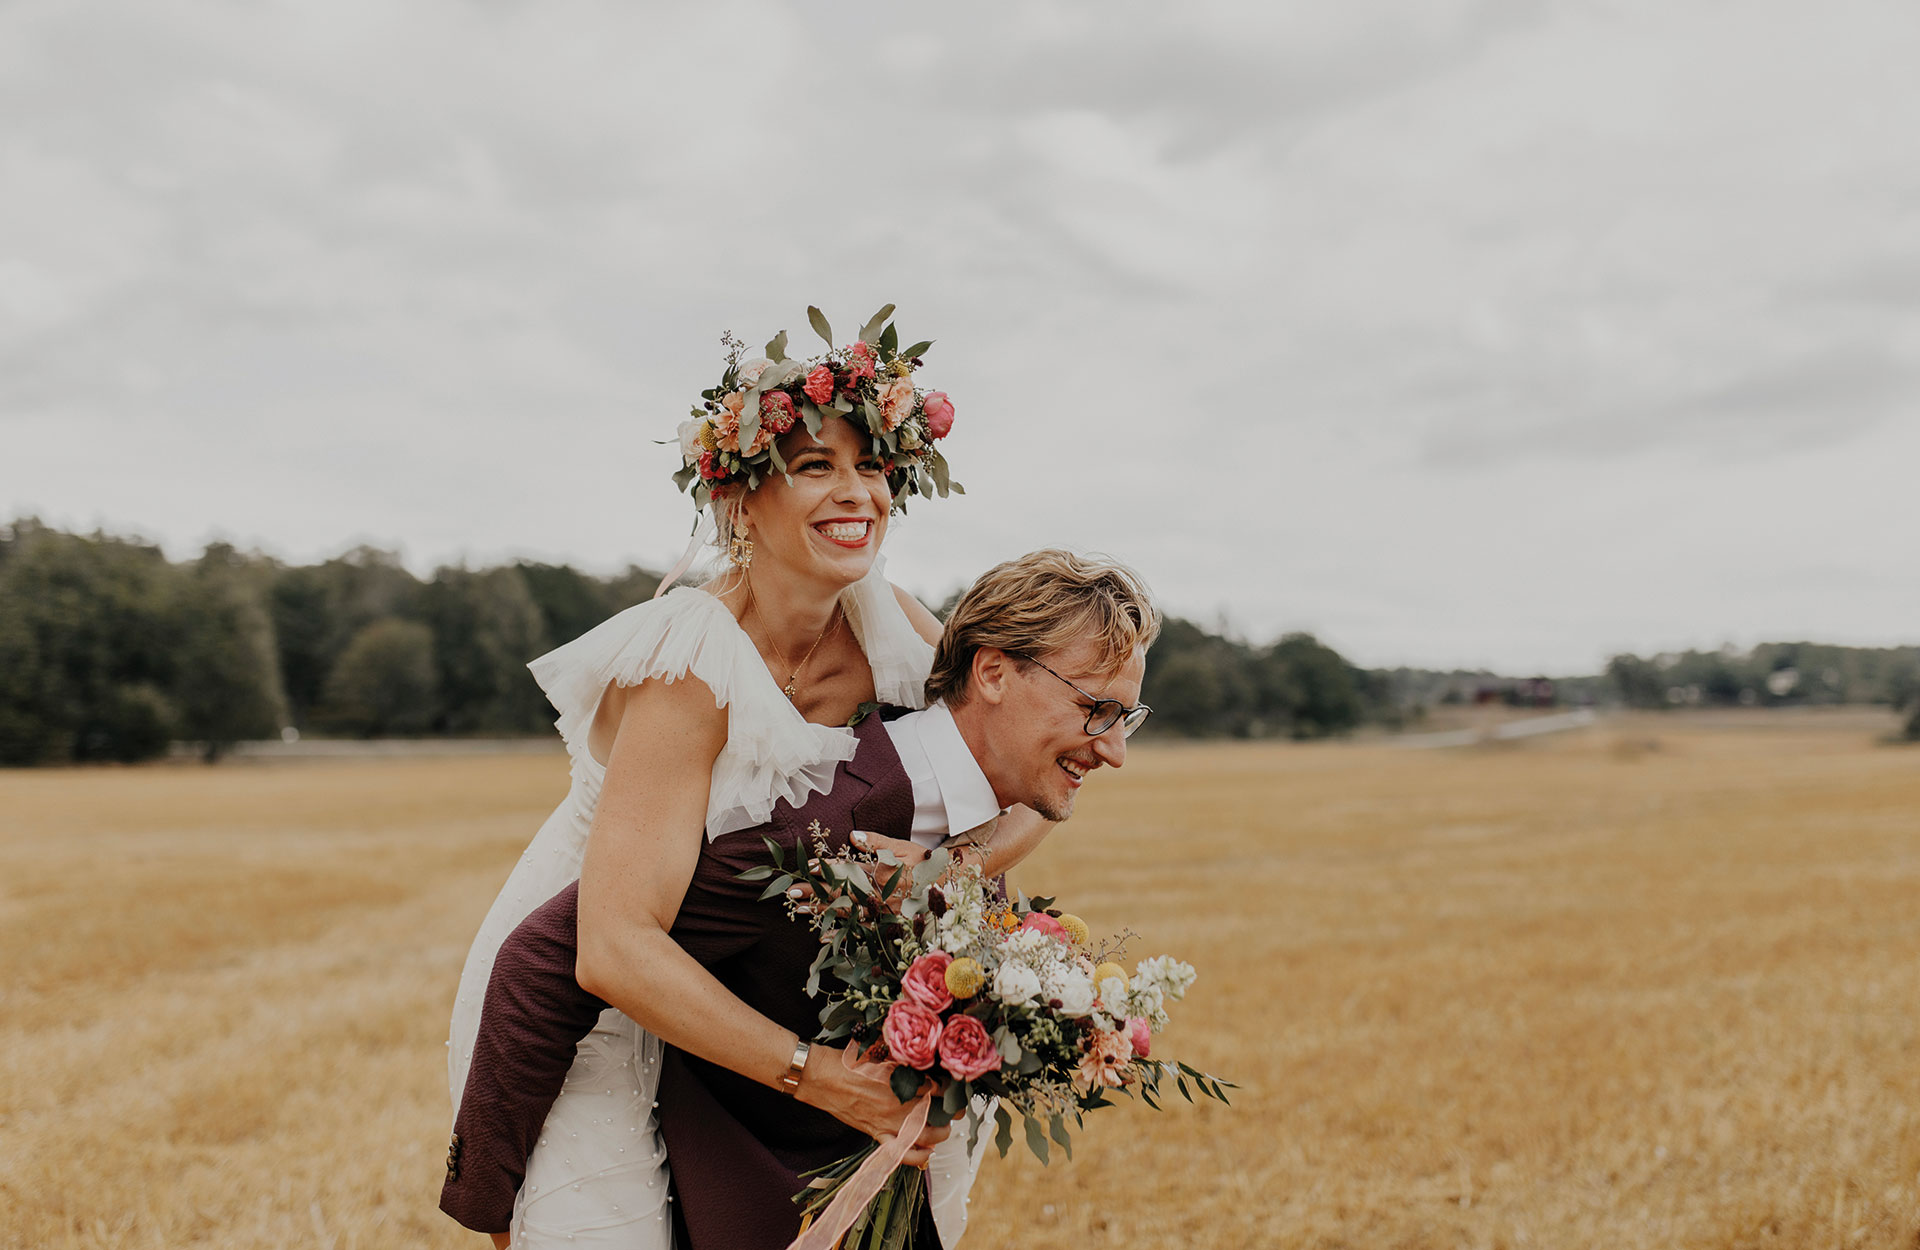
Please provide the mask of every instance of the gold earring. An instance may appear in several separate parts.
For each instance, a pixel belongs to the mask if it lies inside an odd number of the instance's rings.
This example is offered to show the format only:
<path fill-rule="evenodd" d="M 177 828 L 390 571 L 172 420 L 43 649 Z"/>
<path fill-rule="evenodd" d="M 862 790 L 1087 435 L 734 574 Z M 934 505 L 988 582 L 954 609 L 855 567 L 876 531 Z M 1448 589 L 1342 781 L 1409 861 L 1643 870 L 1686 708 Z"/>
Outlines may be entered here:
<path fill-rule="evenodd" d="M 750 566 L 754 552 L 754 544 L 749 536 L 749 532 L 744 525 L 736 521 L 728 547 L 728 558 L 736 566 L 744 570 Z"/>

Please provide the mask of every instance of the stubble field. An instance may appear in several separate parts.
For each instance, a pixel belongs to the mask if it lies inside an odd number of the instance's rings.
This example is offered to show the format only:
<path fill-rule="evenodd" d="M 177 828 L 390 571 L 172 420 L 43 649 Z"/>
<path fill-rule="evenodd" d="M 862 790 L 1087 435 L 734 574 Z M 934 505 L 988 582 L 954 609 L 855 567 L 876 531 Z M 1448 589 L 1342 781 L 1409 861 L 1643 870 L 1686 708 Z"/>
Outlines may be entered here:
<path fill-rule="evenodd" d="M 1019 876 L 1028 891 L 1057 893 L 1098 930 L 1132 926 L 1140 954 L 1169 951 L 1198 964 L 1202 977 L 1160 1048 L 1240 1082 L 1236 1106 L 1101 1113 L 1068 1164 L 988 1160 L 967 1245 L 1282 1247 L 1904 1247 L 1920 1238 L 1920 752 L 1883 747 L 1860 722 L 1628 720 L 1504 750 L 1406 751 L 1379 744 L 1148 746 L 1086 788 L 1079 813 Z M 483 1247 L 435 1211 L 447 1123 L 443 1045 L 448 1002 L 466 945 L 500 880 L 567 782 L 558 754 L 0 773 L 0 1247 Z"/>

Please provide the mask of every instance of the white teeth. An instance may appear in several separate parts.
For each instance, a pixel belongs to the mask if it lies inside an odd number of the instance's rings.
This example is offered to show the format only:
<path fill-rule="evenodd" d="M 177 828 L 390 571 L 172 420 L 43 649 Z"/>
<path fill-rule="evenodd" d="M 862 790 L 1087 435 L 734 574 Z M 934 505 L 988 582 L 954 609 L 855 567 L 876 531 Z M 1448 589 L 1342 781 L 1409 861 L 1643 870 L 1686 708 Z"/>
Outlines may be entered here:
<path fill-rule="evenodd" d="M 858 541 L 865 537 L 870 527 L 869 522 L 853 522 L 849 523 L 833 523 L 825 524 L 815 527 L 829 538 L 840 541 Z"/>
<path fill-rule="evenodd" d="M 1080 766 L 1070 761 L 1062 760 L 1058 762 L 1064 770 L 1077 779 L 1084 777 L 1086 770 Z"/>

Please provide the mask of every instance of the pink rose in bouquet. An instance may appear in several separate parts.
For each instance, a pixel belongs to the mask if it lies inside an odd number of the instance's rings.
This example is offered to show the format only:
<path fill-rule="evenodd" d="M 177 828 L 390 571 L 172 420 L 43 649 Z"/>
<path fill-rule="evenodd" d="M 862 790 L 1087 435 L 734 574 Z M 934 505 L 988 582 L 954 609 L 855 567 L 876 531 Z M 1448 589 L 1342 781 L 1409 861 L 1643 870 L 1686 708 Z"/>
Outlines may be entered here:
<path fill-rule="evenodd" d="M 932 1065 L 937 1055 L 937 1048 L 944 1025 L 936 1013 L 908 999 L 902 999 L 892 1004 L 882 1025 L 882 1038 L 892 1059 L 913 1068 L 924 1070 Z"/>
<path fill-rule="evenodd" d="M 954 406 L 945 392 L 934 391 L 927 394 L 923 403 L 923 411 L 925 416 L 929 434 L 934 440 L 946 437 L 951 431 L 955 413 Z"/>
<path fill-rule="evenodd" d="M 984 1025 L 973 1016 L 960 1014 L 947 1021 L 938 1045 L 939 1059 L 947 1071 L 957 1080 L 971 1080 L 998 1070 L 1001 1065 L 1001 1057 Z"/>
<path fill-rule="evenodd" d="M 955 1001 L 946 984 L 946 972 L 953 958 L 945 952 L 932 951 L 916 959 L 907 970 L 902 979 L 901 988 L 904 998 L 936 1013 L 943 1011 Z"/>
<path fill-rule="evenodd" d="M 805 395 L 816 405 L 823 405 L 832 402 L 835 387 L 835 380 L 832 370 L 825 365 L 818 365 L 807 374 L 802 388 Z"/>
<path fill-rule="evenodd" d="M 1135 1017 L 1126 1021 L 1126 1034 L 1130 1042 L 1134 1056 L 1143 1059 L 1149 1057 L 1151 1044 L 1151 1032 L 1149 1023 L 1146 1019 Z"/>
<path fill-rule="evenodd" d="M 1068 941 L 1065 929 L 1057 919 L 1042 912 L 1030 912 L 1022 919 L 1021 928 L 1035 930 L 1063 942 Z"/>

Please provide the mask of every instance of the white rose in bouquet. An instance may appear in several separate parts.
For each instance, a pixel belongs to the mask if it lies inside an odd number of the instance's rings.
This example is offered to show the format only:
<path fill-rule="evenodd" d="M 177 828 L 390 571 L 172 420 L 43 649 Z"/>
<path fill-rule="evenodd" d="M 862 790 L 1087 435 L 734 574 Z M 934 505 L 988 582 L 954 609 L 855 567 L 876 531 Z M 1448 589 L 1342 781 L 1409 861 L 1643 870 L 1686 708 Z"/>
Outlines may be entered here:
<path fill-rule="evenodd" d="M 1018 962 L 1002 963 L 994 976 L 993 995 L 1008 1006 L 1023 1006 L 1034 1000 L 1042 990 L 1039 976 L 1030 968 Z"/>

